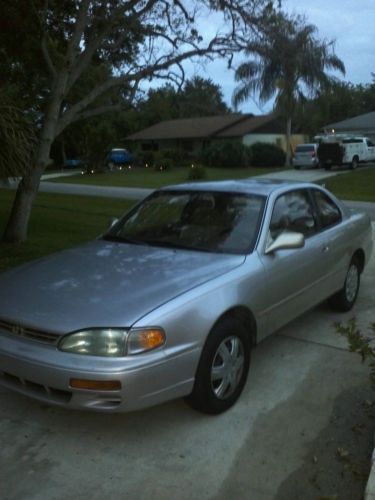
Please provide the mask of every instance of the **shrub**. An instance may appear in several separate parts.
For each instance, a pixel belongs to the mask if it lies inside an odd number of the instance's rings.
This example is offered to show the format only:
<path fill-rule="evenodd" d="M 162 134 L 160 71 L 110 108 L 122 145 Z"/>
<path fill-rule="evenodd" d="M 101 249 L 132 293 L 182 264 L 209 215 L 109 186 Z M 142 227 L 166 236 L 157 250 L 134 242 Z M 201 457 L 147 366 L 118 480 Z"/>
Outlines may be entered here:
<path fill-rule="evenodd" d="M 154 170 L 159 171 L 163 171 L 170 170 L 172 167 L 172 160 L 169 158 L 165 156 L 164 151 L 159 151 L 155 153 L 153 162 L 153 166 Z"/>
<path fill-rule="evenodd" d="M 185 152 L 180 149 L 175 148 L 173 149 L 166 149 L 161 151 L 162 155 L 163 154 L 164 158 L 172 160 L 171 161 L 173 166 L 180 166 L 186 159 L 186 152 Z"/>
<path fill-rule="evenodd" d="M 372 336 L 369 337 L 364 335 L 357 326 L 355 318 L 353 318 L 345 324 L 339 323 L 335 323 L 335 327 L 337 332 L 348 340 L 350 351 L 358 353 L 361 357 L 362 362 L 368 361 L 370 369 L 370 379 L 373 389 L 375 389 L 375 348 L 373 345 L 375 330 L 375 322 L 370 325 L 370 330 L 372 330 Z"/>
<path fill-rule="evenodd" d="M 202 152 L 201 159 L 203 163 L 209 166 L 222 168 L 239 167 L 248 167 L 251 163 L 251 153 L 250 149 L 239 141 L 225 141 L 212 144 Z"/>
<path fill-rule="evenodd" d="M 250 147 L 251 151 L 252 161 L 252 166 L 263 167 L 267 167 L 284 166 L 286 158 L 285 152 L 278 146 L 274 144 L 258 142 L 254 144 Z"/>
<path fill-rule="evenodd" d="M 192 164 L 189 170 L 188 176 L 188 180 L 200 180 L 206 178 L 206 172 L 205 168 L 201 165 L 198 165 Z"/>
<path fill-rule="evenodd" d="M 153 166 L 154 164 L 155 153 L 152 151 L 141 151 L 137 156 L 141 165 L 143 166 L 147 165 L 148 166 Z"/>

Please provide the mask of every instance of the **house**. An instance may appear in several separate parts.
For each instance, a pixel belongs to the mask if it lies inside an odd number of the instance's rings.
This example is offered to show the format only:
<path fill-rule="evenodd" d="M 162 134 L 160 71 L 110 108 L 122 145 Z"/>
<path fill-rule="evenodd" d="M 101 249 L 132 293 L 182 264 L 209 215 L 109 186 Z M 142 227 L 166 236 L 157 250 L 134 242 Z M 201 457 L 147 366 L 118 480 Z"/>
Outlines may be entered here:
<path fill-rule="evenodd" d="M 233 113 L 219 116 L 179 119 L 160 122 L 152 126 L 130 135 L 125 139 L 137 142 L 143 151 L 156 151 L 166 149 L 181 149 L 190 153 L 200 151 L 213 142 L 237 139 L 241 140 L 245 145 L 250 145 L 256 142 L 266 142 L 276 144 L 285 149 L 285 125 L 282 119 L 273 114 L 257 116 L 250 114 Z M 293 145 L 304 141 L 306 136 L 300 135 L 292 135 Z"/>
<path fill-rule="evenodd" d="M 324 127 L 324 131 L 330 133 L 333 131 L 336 133 L 344 134 L 357 135 L 362 135 L 370 138 L 375 143 L 375 111 L 360 115 L 338 122 L 329 124 Z"/>

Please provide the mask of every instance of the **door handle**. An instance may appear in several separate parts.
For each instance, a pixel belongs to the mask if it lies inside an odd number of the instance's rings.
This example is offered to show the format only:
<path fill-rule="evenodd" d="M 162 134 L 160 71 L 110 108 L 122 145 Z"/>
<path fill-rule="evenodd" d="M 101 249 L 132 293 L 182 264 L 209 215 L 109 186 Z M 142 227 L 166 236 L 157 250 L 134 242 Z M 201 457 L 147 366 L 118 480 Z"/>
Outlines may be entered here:
<path fill-rule="evenodd" d="M 326 245 L 322 247 L 322 253 L 327 253 L 330 249 L 328 245 Z"/>

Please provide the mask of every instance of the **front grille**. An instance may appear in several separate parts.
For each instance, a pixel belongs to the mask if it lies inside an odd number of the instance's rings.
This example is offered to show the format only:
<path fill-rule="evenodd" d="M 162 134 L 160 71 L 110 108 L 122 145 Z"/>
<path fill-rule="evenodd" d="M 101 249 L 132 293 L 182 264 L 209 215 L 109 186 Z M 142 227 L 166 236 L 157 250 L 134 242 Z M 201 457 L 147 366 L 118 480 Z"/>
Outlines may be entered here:
<path fill-rule="evenodd" d="M 26 379 L 24 379 L 9 373 L 0 371 L 0 383 L 6 387 L 16 390 L 24 394 L 32 396 L 47 401 L 53 402 L 59 404 L 68 404 L 72 396 L 71 392 L 54 388 L 40 384 L 34 382 Z"/>
<path fill-rule="evenodd" d="M 42 331 L 34 329 L 13 323 L 8 322 L 0 319 L 0 330 L 3 330 L 12 335 L 25 338 L 36 341 L 52 345 L 56 345 L 59 338 L 59 335 L 49 332 Z"/>

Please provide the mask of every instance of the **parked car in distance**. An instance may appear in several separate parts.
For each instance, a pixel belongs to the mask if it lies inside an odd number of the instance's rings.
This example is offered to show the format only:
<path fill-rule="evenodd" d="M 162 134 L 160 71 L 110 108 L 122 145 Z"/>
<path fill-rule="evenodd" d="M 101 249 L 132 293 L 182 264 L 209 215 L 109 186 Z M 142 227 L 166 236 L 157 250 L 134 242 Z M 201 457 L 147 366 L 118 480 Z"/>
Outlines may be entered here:
<path fill-rule="evenodd" d="M 300 144 L 296 146 L 293 157 L 293 165 L 296 169 L 300 169 L 302 167 L 306 167 L 319 168 L 319 160 L 317 152 L 318 150 L 318 144 L 314 143 L 307 143 L 305 144 Z"/>
<path fill-rule="evenodd" d="M 0 385 L 42 401 L 63 407 L 111 412 L 136 410 L 183 396 L 194 409 L 216 415 L 230 408 L 240 396 L 246 382 L 252 348 L 261 340 L 297 316 L 326 299 L 336 309 L 349 311 L 356 301 L 361 275 L 373 249 L 369 216 L 351 211 L 325 189 L 315 184 L 249 179 L 249 180 L 193 183 L 167 187 L 153 193 L 126 214 L 98 239 L 7 271 L 0 276 Z"/>
<path fill-rule="evenodd" d="M 122 148 L 114 148 L 106 153 L 105 163 L 109 170 L 113 170 L 117 168 L 121 168 L 125 166 L 130 164 L 134 159 L 133 154 L 126 149 Z"/>

